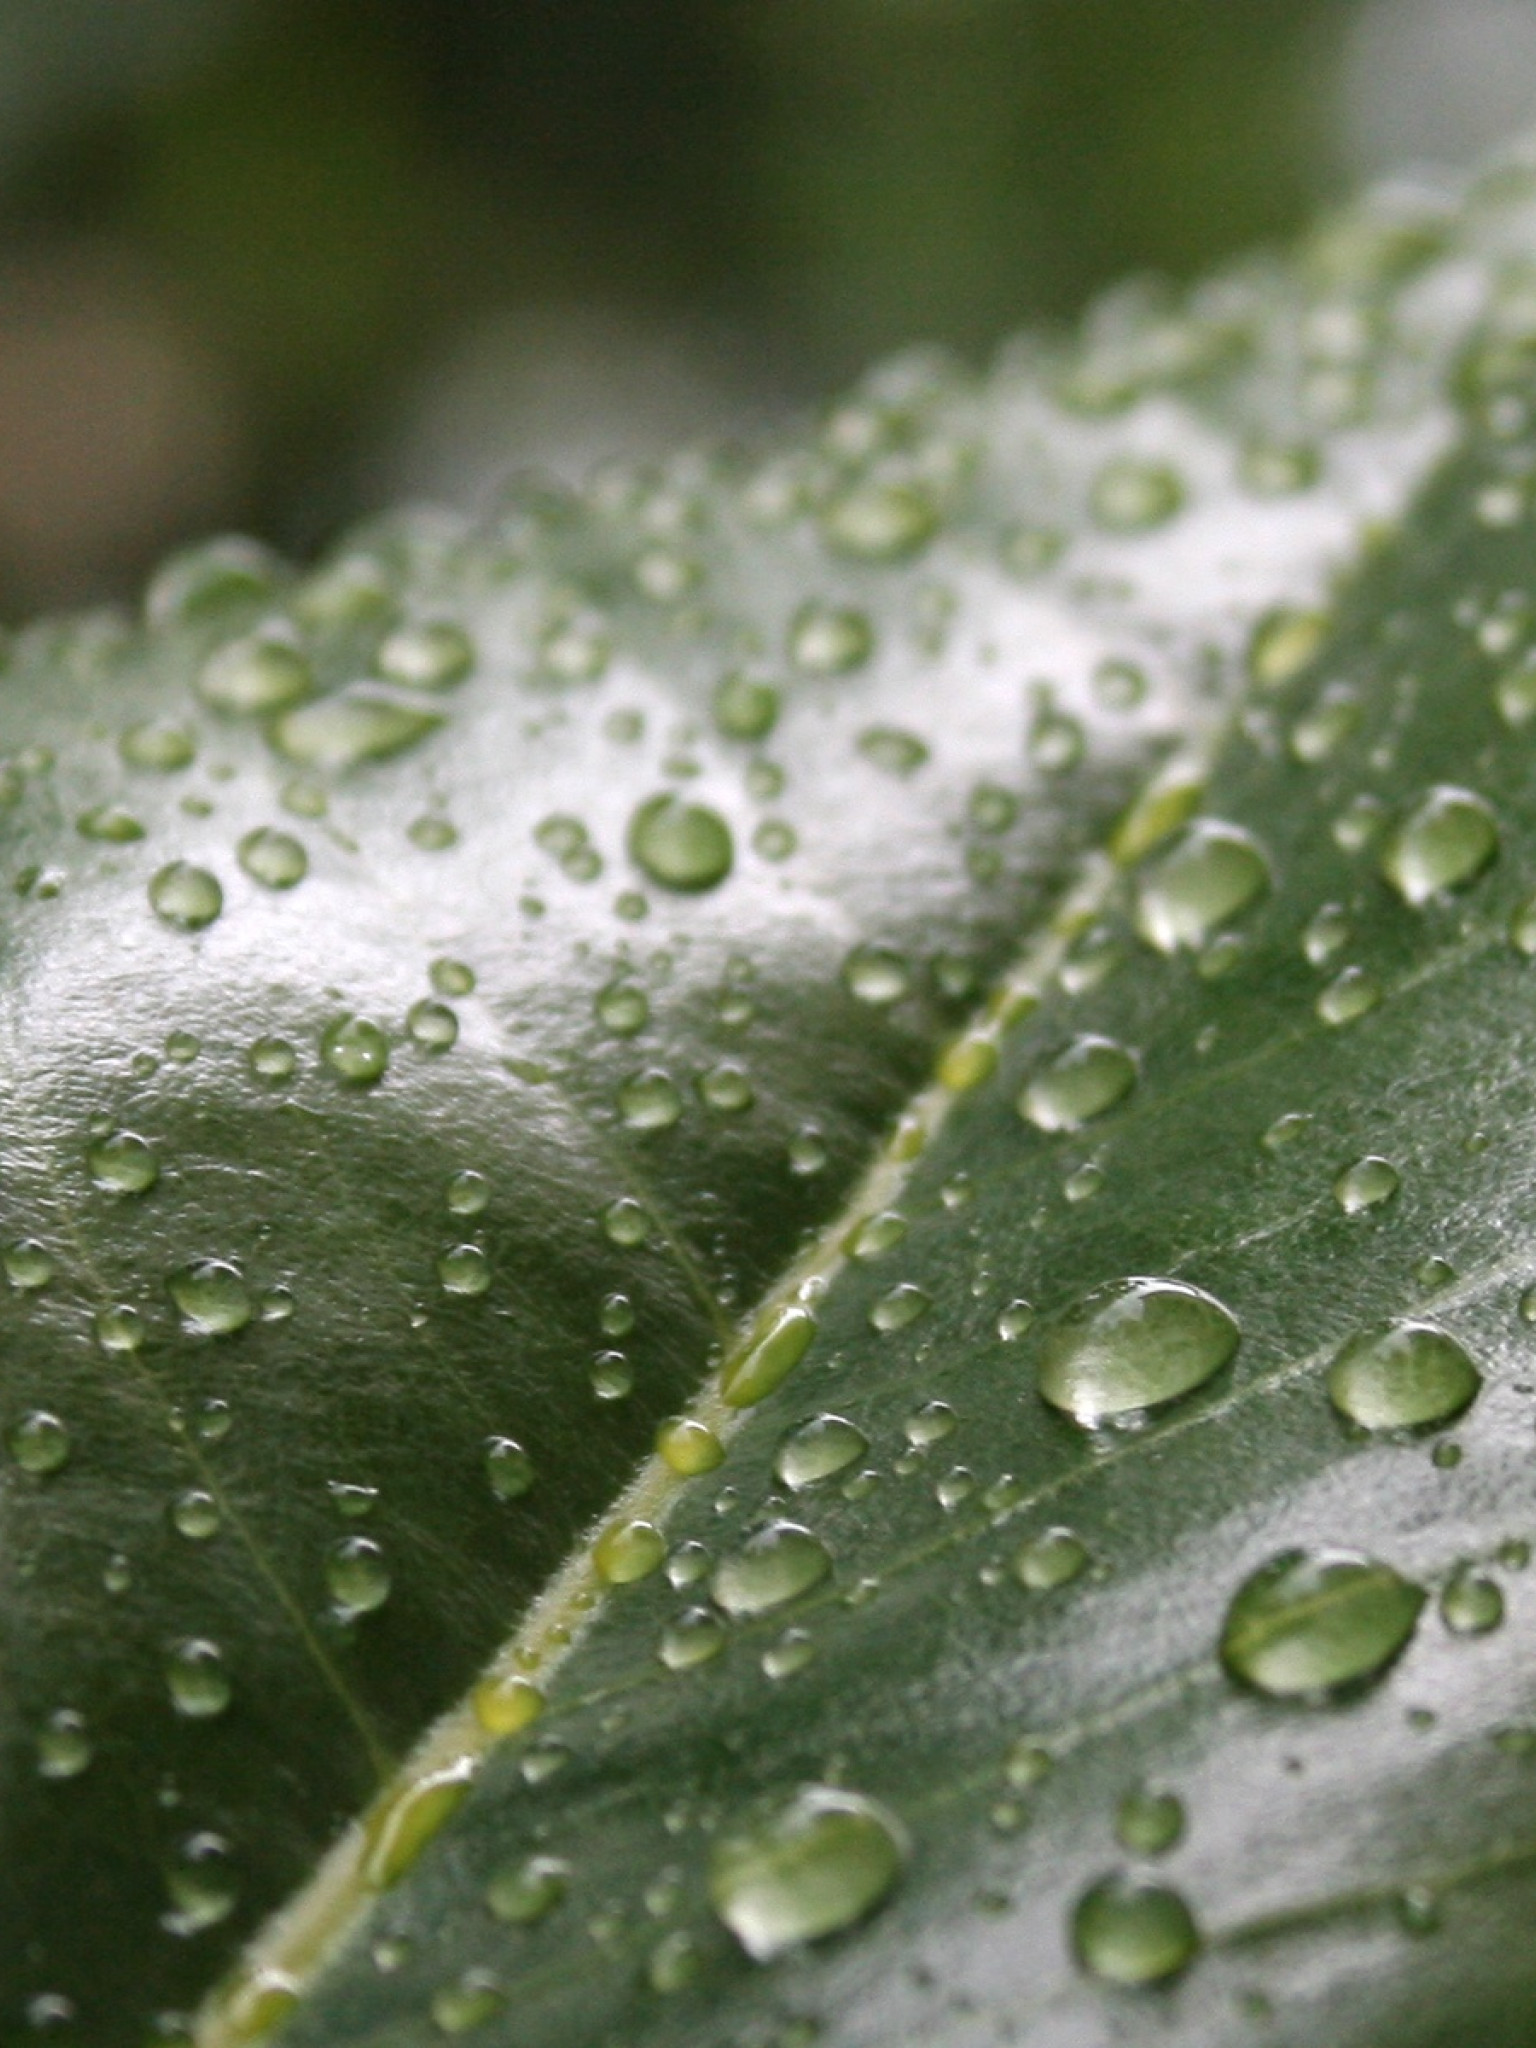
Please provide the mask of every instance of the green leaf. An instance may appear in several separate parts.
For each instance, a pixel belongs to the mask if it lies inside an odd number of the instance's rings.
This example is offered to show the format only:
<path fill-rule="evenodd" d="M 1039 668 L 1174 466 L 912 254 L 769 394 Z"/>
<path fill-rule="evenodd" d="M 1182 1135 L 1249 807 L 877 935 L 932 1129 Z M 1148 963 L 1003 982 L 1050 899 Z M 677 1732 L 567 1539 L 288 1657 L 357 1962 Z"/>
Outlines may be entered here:
<path fill-rule="evenodd" d="M 981 384 L 918 358 L 879 373 L 802 448 L 598 477 L 578 499 L 527 486 L 473 528 L 420 514 L 362 533 L 306 578 L 229 541 L 171 564 L 137 624 L 89 617 L 22 634 L 7 670 L 3 833 L 18 899 L 5 938 L 4 1270 L 7 2012 L 75 2013 L 93 2044 L 164 2038 L 252 1938 L 194 2030 L 221 2045 L 287 2019 L 295 2043 L 865 2038 L 1098 2038 L 1166 2016 L 1190 2040 L 1247 2035 L 1264 2000 L 1296 2040 L 1518 2028 L 1533 1991 L 1522 1930 L 1536 1837 L 1521 1730 L 1522 1198 L 1530 796 L 1523 768 L 1529 181 L 1506 172 L 1449 210 L 1390 198 L 1326 231 L 1289 272 L 1254 269 L 1169 306 L 1117 299 L 1062 358 L 1021 345 Z"/>

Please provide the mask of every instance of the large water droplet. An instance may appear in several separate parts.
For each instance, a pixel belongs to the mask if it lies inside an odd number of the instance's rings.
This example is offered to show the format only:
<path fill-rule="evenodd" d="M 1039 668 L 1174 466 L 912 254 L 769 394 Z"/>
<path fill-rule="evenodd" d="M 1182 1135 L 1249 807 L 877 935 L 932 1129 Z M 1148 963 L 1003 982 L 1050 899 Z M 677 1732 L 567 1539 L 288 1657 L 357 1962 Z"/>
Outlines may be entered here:
<path fill-rule="evenodd" d="M 843 1930 L 866 1916 L 885 1900 L 901 1876 L 908 1852 L 904 1829 L 888 1810 L 857 1792 L 814 1786 L 805 1788 L 768 1820 L 749 1830 L 721 1838 L 710 1858 L 709 1891 L 716 1912 L 754 1960 L 764 1963 L 801 1944 Z"/>
<path fill-rule="evenodd" d="M 146 1140 L 131 1132 L 119 1131 L 92 1142 L 86 1156 L 88 1172 L 94 1184 L 105 1192 L 121 1195 L 135 1195 L 145 1193 L 156 1184 L 159 1172 L 156 1156 Z"/>
<path fill-rule="evenodd" d="M 776 1608 L 820 1583 L 831 1570 L 832 1559 L 820 1541 L 806 1529 L 790 1522 L 775 1522 L 748 1538 L 741 1548 L 722 1560 L 711 1577 L 710 1591 L 717 1604 L 731 1616 L 751 1616 Z"/>
<path fill-rule="evenodd" d="M 1039 1369 L 1039 1389 L 1046 1400 L 1088 1428 L 1167 1403 L 1205 1383 L 1231 1359 L 1239 1340 L 1239 1327 L 1229 1311 L 1210 1294 L 1184 1283 L 1133 1276 L 1095 1289 L 1055 1326 L 1044 1342 Z"/>
<path fill-rule="evenodd" d="M 222 1336 L 236 1333 L 249 1323 L 254 1310 L 250 1292 L 235 1266 L 216 1260 L 203 1260 L 173 1272 L 168 1279 L 169 1292 L 189 1331 L 200 1336 Z"/>
<path fill-rule="evenodd" d="M 1080 1538 L 1068 1528 L 1054 1528 L 1026 1542 L 1013 1558 L 1014 1575 L 1024 1587 L 1033 1591 L 1049 1591 L 1069 1583 L 1080 1575 L 1088 1563 L 1088 1552 Z"/>
<path fill-rule="evenodd" d="M 304 766 L 343 769 L 366 762 L 387 759 L 416 745 L 442 723 L 442 716 L 369 691 L 351 687 L 339 694 L 300 706 L 281 715 L 272 731 L 275 744 L 286 757 Z"/>
<path fill-rule="evenodd" d="M 1019 1113 L 1043 1131 L 1073 1131 L 1118 1104 L 1136 1084 L 1137 1070 L 1133 1056 L 1112 1040 L 1086 1034 L 1077 1038 L 1034 1075 L 1018 1097 Z"/>
<path fill-rule="evenodd" d="M 650 1069 L 626 1079 L 618 1091 L 617 1104 L 624 1123 L 631 1129 L 639 1131 L 656 1131 L 669 1128 L 679 1120 L 683 1106 L 681 1094 L 669 1076 L 661 1069 Z"/>
<path fill-rule="evenodd" d="M 831 1413 L 817 1416 L 788 1434 L 781 1442 L 774 1461 L 775 1475 L 786 1485 L 797 1491 L 840 1472 L 864 1456 L 869 1447 L 867 1438 L 853 1423 Z"/>
<path fill-rule="evenodd" d="M 149 900 L 156 914 L 166 923 L 177 929 L 190 932 L 201 930 L 217 919 L 223 907 L 223 892 L 218 880 L 209 872 L 185 861 L 175 861 L 158 870 L 149 884 Z"/>
<path fill-rule="evenodd" d="M 489 1262 L 483 1249 L 467 1242 L 451 1248 L 439 1256 L 436 1266 L 439 1281 L 445 1293 L 462 1297 L 476 1297 L 487 1292 L 492 1281 Z"/>
<path fill-rule="evenodd" d="M 1442 892 L 1464 888 L 1478 878 L 1497 857 L 1500 833 L 1492 812 L 1481 798 L 1465 790 L 1441 785 L 1428 792 L 1391 835 L 1382 854 L 1382 873 L 1409 905 L 1420 906 Z"/>
<path fill-rule="evenodd" d="M 1185 1968 L 1199 1951 L 1200 1937 L 1191 1910 L 1180 1894 L 1166 1886 L 1117 1874 L 1101 1879 L 1077 1902 L 1072 1921 L 1073 1947 L 1083 1967 L 1095 1976 L 1118 1985 L 1137 1987 L 1163 1982 Z"/>
<path fill-rule="evenodd" d="M 1341 1348 L 1330 1369 L 1327 1380 L 1328 1394 L 1338 1412 L 1361 1427 L 1372 1431 L 1440 1427 L 1469 1408 L 1481 1388 L 1481 1374 L 1463 1347 L 1453 1338 L 1426 1322 L 1405 1321 L 1355 1335 Z"/>
<path fill-rule="evenodd" d="M 593 1547 L 593 1562 L 599 1576 L 609 1585 L 626 1585 L 647 1577 L 660 1567 L 666 1556 L 666 1541 L 652 1522 L 636 1519 L 611 1524 L 599 1537 Z"/>
<path fill-rule="evenodd" d="M 772 1392 L 803 1358 L 816 1332 L 816 1320 L 808 1308 L 795 1304 L 767 1312 L 742 1351 L 727 1360 L 721 1376 L 721 1398 L 731 1407 L 752 1406 Z"/>
<path fill-rule="evenodd" d="M 1379 1561 L 1344 1551 L 1291 1549 L 1276 1556 L 1245 1581 L 1231 1603 L 1222 1632 L 1219 1654 L 1229 1673 L 1246 1684 L 1274 1697 L 1315 1697 L 1380 1676 L 1406 1646 L 1415 1631 L 1425 1592 Z"/>
<path fill-rule="evenodd" d="M 733 860 L 733 843 L 728 825 L 715 810 L 664 793 L 648 800 L 636 810 L 629 828 L 628 845 L 632 859 L 654 883 L 676 891 L 695 892 L 713 888 L 729 874 Z"/>
<path fill-rule="evenodd" d="M 342 1080 L 355 1087 L 370 1087 L 382 1079 L 388 1065 L 389 1051 L 387 1038 L 379 1026 L 366 1019 L 350 1015 L 336 1020 L 325 1029 L 320 1042 L 320 1054 L 325 1065 Z"/>
<path fill-rule="evenodd" d="M 1272 885 L 1268 857 L 1253 837 L 1234 825 L 1207 819 L 1191 826 L 1172 850 L 1146 872 L 1137 898 L 1136 928 L 1147 941 L 1164 953 L 1202 946 L 1213 933 L 1255 902 Z"/>

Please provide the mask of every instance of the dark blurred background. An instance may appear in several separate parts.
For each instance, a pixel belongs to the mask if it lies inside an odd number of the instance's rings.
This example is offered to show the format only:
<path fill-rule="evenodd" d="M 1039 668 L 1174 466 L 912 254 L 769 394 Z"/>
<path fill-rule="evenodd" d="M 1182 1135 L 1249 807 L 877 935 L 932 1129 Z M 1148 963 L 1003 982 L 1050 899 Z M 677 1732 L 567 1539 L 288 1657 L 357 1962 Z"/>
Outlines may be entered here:
<path fill-rule="evenodd" d="M 575 474 L 604 452 L 643 453 L 682 435 L 746 430 L 806 404 L 883 349 L 937 337 L 977 360 L 1020 321 L 1069 319 L 1096 287 L 1130 269 L 1189 275 L 1242 244 L 1284 237 L 1330 196 L 1400 164 L 1472 158 L 1536 106 L 1536 0 L 0 0 L 0 615 L 124 594 L 168 543 L 231 524 L 303 553 L 353 516 L 406 493 L 471 502 L 496 470 L 532 460 Z"/>

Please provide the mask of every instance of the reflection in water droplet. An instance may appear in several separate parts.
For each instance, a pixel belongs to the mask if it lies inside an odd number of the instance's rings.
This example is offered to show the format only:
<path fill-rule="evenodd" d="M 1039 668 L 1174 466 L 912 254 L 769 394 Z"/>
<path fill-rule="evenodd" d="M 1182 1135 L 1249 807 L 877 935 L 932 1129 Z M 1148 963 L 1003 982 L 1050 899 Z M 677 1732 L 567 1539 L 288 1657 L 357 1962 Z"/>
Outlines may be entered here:
<path fill-rule="evenodd" d="M 922 1289 L 911 1283 L 900 1283 L 878 1298 L 870 1307 L 867 1318 L 871 1327 L 882 1334 L 889 1334 L 905 1329 L 925 1314 L 931 1306 L 931 1297 Z"/>
<path fill-rule="evenodd" d="M 1162 1405 L 1204 1384 L 1230 1360 L 1239 1342 L 1239 1327 L 1229 1311 L 1210 1294 L 1182 1282 L 1130 1277 L 1095 1289 L 1059 1322 L 1044 1341 L 1039 1368 L 1039 1388 L 1044 1399 L 1090 1429 Z"/>
<path fill-rule="evenodd" d="M 1480 1389 L 1483 1377 L 1463 1347 L 1453 1338 L 1426 1322 L 1404 1321 L 1355 1335 L 1341 1348 L 1328 1372 L 1328 1394 L 1338 1412 L 1360 1427 L 1373 1431 L 1442 1427 L 1470 1407 Z"/>
<path fill-rule="evenodd" d="M 1164 1982 L 1188 1966 L 1199 1950 L 1200 1936 L 1191 1911 L 1179 1893 L 1165 1886 L 1115 1873 L 1099 1881 L 1077 1902 L 1072 1921 L 1072 1944 L 1082 1966 L 1094 1976 L 1115 1984 L 1134 1988 Z"/>
<path fill-rule="evenodd" d="M 1137 1073 L 1134 1057 L 1111 1039 L 1084 1034 L 1076 1039 L 1035 1074 L 1018 1097 L 1018 1112 L 1044 1132 L 1074 1131 L 1119 1103 L 1135 1085 Z"/>
<path fill-rule="evenodd" d="M 1313 1698 L 1381 1676 L 1412 1638 L 1425 1597 L 1423 1590 L 1376 1560 L 1344 1551 L 1291 1549 L 1276 1556 L 1244 1582 L 1230 1605 L 1221 1636 L 1220 1656 L 1231 1676 L 1273 1697 Z"/>
<path fill-rule="evenodd" d="M 775 1457 L 773 1470 L 782 1483 L 797 1491 L 840 1472 L 864 1456 L 869 1448 L 867 1438 L 854 1424 L 835 1414 L 822 1414 L 801 1425 L 782 1440 Z"/>
<path fill-rule="evenodd" d="M 1491 810 L 1481 798 L 1466 790 L 1441 785 L 1428 792 L 1391 835 L 1382 854 L 1382 873 L 1408 904 L 1418 907 L 1442 892 L 1466 888 L 1490 866 L 1499 851 L 1499 830 Z"/>
<path fill-rule="evenodd" d="M 688 803 L 673 794 L 655 795 L 636 810 L 629 828 L 628 847 L 632 858 L 653 883 L 680 892 L 700 892 L 714 887 L 729 874 L 733 860 L 733 844 L 729 828 L 721 815 L 706 806 Z"/>
<path fill-rule="evenodd" d="M 855 1792 L 812 1785 L 803 1789 L 767 1820 L 743 1832 L 726 1835 L 715 1844 L 710 1858 L 709 1893 L 716 1912 L 755 1962 L 767 1962 L 798 1945 L 843 1930 L 865 1917 L 885 1900 L 900 1879 L 909 1852 L 903 1828 L 887 1809 Z"/>
<path fill-rule="evenodd" d="M 752 1616 L 780 1606 L 820 1583 L 831 1571 L 832 1559 L 820 1541 L 805 1528 L 789 1522 L 774 1522 L 748 1538 L 742 1547 L 721 1561 L 712 1574 L 709 1591 L 718 1605 L 731 1616 Z"/>
<path fill-rule="evenodd" d="M 907 993 L 910 985 L 910 967 L 905 958 L 888 947 L 869 945 L 856 948 L 845 958 L 843 978 L 851 993 L 860 1001 L 875 1007 L 884 1007 L 896 1002 Z"/>
<path fill-rule="evenodd" d="M 999 1314 L 997 1325 L 998 1336 L 1005 1342 L 1014 1342 L 1027 1333 L 1036 1320 L 1036 1311 L 1028 1301 L 1021 1298 L 1009 1302 Z"/>
<path fill-rule="evenodd" d="M 171 1505 L 171 1521 L 177 1532 L 190 1541 L 203 1542 L 211 1540 L 222 1527 L 222 1514 L 214 1496 L 202 1488 L 193 1488 L 180 1493 Z"/>
<path fill-rule="evenodd" d="M 1147 870 L 1138 894 L 1135 919 L 1139 934 L 1160 951 L 1171 955 L 1182 947 L 1198 949 L 1221 927 L 1257 901 L 1272 885 L 1268 858 L 1254 837 L 1235 826 L 1207 819 L 1191 826 L 1171 851 Z"/>
<path fill-rule="evenodd" d="M 627 1196 L 618 1198 L 606 1206 L 601 1213 L 601 1222 L 605 1235 L 617 1246 L 632 1248 L 645 1243 L 650 1235 L 650 1222 L 639 1201 Z"/>
<path fill-rule="evenodd" d="M 533 1462 L 521 1445 L 511 1438 L 498 1436 L 488 1439 L 486 1450 L 486 1468 L 492 1491 L 498 1499 L 508 1500 L 521 1497 L 532 1486 L 535 1474 Z"/>
<path fill-rule="evenodd" d="M 445 1293 L 462 1297 L 476 1297 L 488 1292 L 492 1274 L 486 1254 L 477 1246 L 466 1243 L 454 1247 L 440 1255 L 436 1263 L 437 1276 Z"/>
<path fill-rule="evenodd" d="M 627 1585 L 646 1577 L 659 1568 L 666 1556 L 666 1541 L 652 1522 L 637 1519 L 611 1524 L 599 1537 L 593 1547 L 593 1562 L 599 1576 L 609 1585 Z"/>
<path fill-rule="evenodd" d="M 163 922 L 177 929 L 189 932 L 199 931 L 218 919 L 223 905 L 221 885 L 212 874 L 185 861 L 175 861 L 161 868 L 152 878 L 148 890 L 151 906 Z"/>
<path fill-rule="evenodd" d="M 473 666 L 474 646 L 462 628 L 449 620 L 435 620 L 399 629 L 385 638 L 376 657 L 378 672 L 388 680 L 409 688 L 435 690 L 448 688 L 463 680 Z"/>

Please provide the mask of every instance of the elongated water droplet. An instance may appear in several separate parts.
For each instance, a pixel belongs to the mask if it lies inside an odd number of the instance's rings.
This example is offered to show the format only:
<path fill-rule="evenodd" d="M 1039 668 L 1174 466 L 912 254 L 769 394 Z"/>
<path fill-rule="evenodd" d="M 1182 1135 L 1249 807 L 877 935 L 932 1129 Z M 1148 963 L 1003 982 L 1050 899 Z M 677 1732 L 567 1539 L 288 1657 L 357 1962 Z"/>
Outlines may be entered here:
<path fill-rule="evenodd" d="M 1139 934 L 1160 951 L 1170 955 L 1182 948 L 1198 949 L 1219 929 L 1257 901 L 1271 886 L 1271 871 L 1267 855 L 1252 836 L 1235 826 L 1212 819 L 1192 824 L 1172 850 L 1153 865 L 1144 876 L 1137 900 L 1136 923 Z"/>
<path fill-rule="evenodd" d="M 175 861 L 159 869 L 149 884 L 149 900 L 157 916 L 168 925 L 186 932 L 199 931 L 218 919 L 223 906 L 223 891 L 218 881 L 210 872 L 184 861 Z"/>
<path fill-rule="evenodd" d="M 775 1475 L 795 1492 L 840 1472 L 864 1456 L 869 1447 L 867 1437 L 852 1423 L 832 1413 L 817 1416 L 788 1434 L 781 1442 L 774 1460 Z"/>
<path fill-rule="evenodd" d="M 628 833 L 629 854 L 650 880 L 671 890 L 688 893 L 705 891 L 719 884 L 731 871 L 734 853 L 730 829 L 718 812 L 669 793 L 647 799 L 635 812 Z"/>
<path fill-rule="evenodd" d="M 939 515 L 930 495 L 914 484 L 870 482 L 857 486 L 829 506 L 822 518 L 822 530 L 828 546 L 837 553 L 855 560 L 893 564 L 911 559 L 925 547 L 938 529 Z"/>
<path fill-rule="evenodd" d="M 710 1578 L 710 1591 L 717 1604 L 731 1616 L 751 1616 L 779 1607 L 820 1583 L 830 1573 L 832 1560 L 822 1543 L 804 1527 L 788 1522 L 775 1522 L 748 1538 L 741 1548 L 721 1561 Z"/>
<path fill-rule="evenodd" d="M 1229 1311 L 1211 1295 L 1185 1283 L 1134 1277 L 1096 1288 L 1051 1331 L 1043 1346 L 1039 1370 L 1041 1396 L 1085 1427 L 1094 1427 L 1168 1403 L 1204 1383 L 1229 1362 L 1239 1342 L 1239 1327 Z"/>
<path fill-rule="evenodd" d="M 1093 1975 L 1116 1985 L 1138 1987 L 1164 1982 L 1188 1966 L 1200 1948 L 1200 1934 L 1188 1904 L 1179 1893 L 1164 1885 L 1117 1874 L 1101 1879 L 1077 1902 L 1072 1921 L 1072 1944 L 1082 1966 Z"/>
<path fill-rule="evenodd" d="M 798 1305 L 788 1305 L 768 1313 L 759 1324 L 745 1348 L 727 1361 L 721 1377 L 721 1396 L 729 1407 L 752 1406 L 772 1392 L 804 1357 L 816 1332 L 816 1321 L 810 1310 Z"/>
<path fill-rule="evenodd" d="M 1244 1582 L 1230 1605 L 1221 1636 L 1220 1658 L 1231 1675 L 1255 1689 L 1275 1697 L 1314 1698 L 1379 1677 L 1405 1648 L 1414 1632 L 1426 1594 L 1384 1563 L 1345 1551 L 1292 1549 L 1277 1555 Z"/>
<path fill-rule="evenodd" d="M 443 722 L 441 713 L 427 711 L 364 688 L 350 686 L 341 693 L 305 704 L 281 714 L 272 730 L 273 741 L 283 755 L 302 766 L 339 770 L 392 757 L 421 742 Z"/>
<path fill-rule="evenodd" d="M 434 691 L 452 687 L 466 678 L 474 664 L 475 652 L 472 642 L 461 627 L 449 620 L 434 620 L 398 629 L 386 637 L 379 648 L 376 661 L 379 674 L 404 687 Z"/>
<path fill-rule="evenodd" d="M 1086 1034 L 1077 1038 L 1036 1073 L 1018 1097 L 1018 1112 L 1044 1132 L 1074 1131 L 1119 1103 L 1135 1085 L 1137 1072 L 1134 1057 L 1111 1039 Z"/>
<path fill-rule="evenodd" d="M 1478 1396 L 1483 1376 L 1458 1341 L 1427 1322 L 1405 1321 L 1357 1334 L 1342 1347 L 1328 1372 L 1328 1395 L 1339 1413 L 1359 1426 L 1372 1431 L 1442 1427 L 1464 1412 Z"/>
<path fill-rule="evenodd" d="M 1440 893 L 1466 888 L 1491 865 L 1499 849 L 1499 830 L 1491 810 L 1481 798 L 1466 790 L 1443 786 L 1429 790 L 1390 837 L 1382 854 L 1382 873 L 1408 904 L 1418 907 Z"/>
<path fill-rule="evenodd" d="M 145 829 L 141 821 L 120 806 L 106 804 L 95 806 L 80 814 L 76 821 L 76 830 L 85 838 L 107 844 L 127 844 L 139 841 L 145 836 Z"/>
<path fill-rule="evenodd" d="M 853 1791 L 816 1786 L 804 1788 L 765 1822 L 746 1831 L 725 1836 L 716 1843 L 710 1858 L 709 1894 L 717 1914 L 755 1961 L 766 1962 L 804 1943 L 849 1928 L 879 1906 L 896 1886 L 909 1855 L 905 1831 L 888 1809 Z"/>

